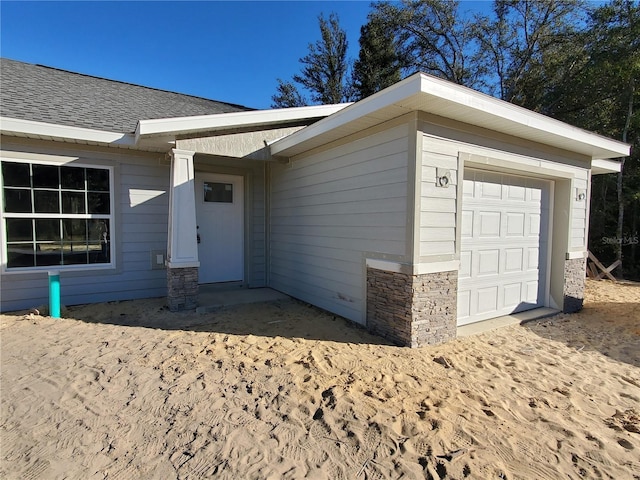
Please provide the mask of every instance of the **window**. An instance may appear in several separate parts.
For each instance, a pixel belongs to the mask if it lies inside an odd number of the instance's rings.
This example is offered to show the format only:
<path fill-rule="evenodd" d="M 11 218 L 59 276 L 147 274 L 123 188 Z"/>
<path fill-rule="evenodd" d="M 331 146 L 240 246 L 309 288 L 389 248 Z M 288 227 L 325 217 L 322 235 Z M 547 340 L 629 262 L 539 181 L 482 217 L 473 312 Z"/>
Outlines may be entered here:
<path fill-rule="evenodd" d="M 111 264 L 111 247 L 110 236 L 113 214 L 111 204 L 111 174 L 108 168 L 48 165 L 17 162 L 3 160 L 1 164 L 3 201 L 2 208 L 4 226 L 6 269 L 16 269 L 58 266 Z"/>
<path fill-rule="evenodd" d="M 225 203 L 233 203 L 233 184 L 209 182 L 204 182 L 204 202 Z"/>

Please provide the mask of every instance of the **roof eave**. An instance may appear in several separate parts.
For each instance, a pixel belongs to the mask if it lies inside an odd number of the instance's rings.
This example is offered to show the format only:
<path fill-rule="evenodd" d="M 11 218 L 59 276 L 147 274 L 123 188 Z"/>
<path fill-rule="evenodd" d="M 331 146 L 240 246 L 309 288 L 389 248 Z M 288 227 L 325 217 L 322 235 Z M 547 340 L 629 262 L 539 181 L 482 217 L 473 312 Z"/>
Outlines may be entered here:
<path fill-rule="evenodd" d="M 135 139 L 133 135 L 124 133 L 98 130 L 71 126 L 5 117 L 0 117 L 0 132 L 5 135 L 24 136 L 32 138 L 41 138 L 62 141 L 69 141 L 93 143 L 125 147 L 133 147 L 135 144 Z"/>
<path fill-rule="evenodd" d="M 631 149 L 629 145 L 589 132 L 476 91 L 435 77 L 418 73 L 333 115 L 272 144 L 271 155 L 290 157 L 315 147 L 321 137 L 333 140 L 338 138 L 334 131 L 349 134 L 348 125 L 357 121 L 361 124 L 368 124 L 362 120 L 366 118 L 371 126 L 412 111 L 421 111 L 540 143 L 600 159 L 628 156 Z"/>
<path fill-rule="evenodd" d="M 266 127 L 271 126 L 275 127 L 293 122 L 313 122 L 331 115 L 352 104 L 346 103 L 344 104 L 311 106 L 280 109 L 225 113 L 218 114 L 160 119 L 140 120 L 137 125 L 135 136 L 136 140 L 158 136 L 165 136 L 170 135 L 174 136 L 211 132 L 222 132 L 239 128 Z"/>

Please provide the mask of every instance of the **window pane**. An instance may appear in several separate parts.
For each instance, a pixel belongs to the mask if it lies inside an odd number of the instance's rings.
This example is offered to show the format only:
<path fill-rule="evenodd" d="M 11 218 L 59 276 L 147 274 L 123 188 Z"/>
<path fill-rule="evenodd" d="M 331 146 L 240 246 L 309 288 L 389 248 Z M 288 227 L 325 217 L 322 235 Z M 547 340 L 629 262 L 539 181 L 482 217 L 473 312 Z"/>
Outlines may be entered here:
<path fill-rule="evenodd" d="M 38 266 L 61 265 L 61 259 L 62 249 L 60 244 L 41 243 L 42 244 L 36 243 L 36 265 Z"/>
<path fill-rule="evenodd" d="M 30 177 L 29 164 L 25 163 L 2 162 L 2 172 L 4 184 L 5 186 L 26 187 L 30 187 Z"/>
<path fill-rule="evenodd" d="M 91 191 L 98 191 L 109 192 L 109 171 L 105 169 L 96 169 L 86 168 L 87 180 L 87 189 Z"/>
<path fill-rule="evenodd" d="M 34 257 L 33 244 L 21 244 L 17 245 L 7 244 L 7 268 L 28 267 L 34 267 Z"/>
<path fill-rule="evenodd" d="M 233 203 L 233 184 L 218 183 L 208 182 L 204 182 L 204 202 Z"/>
<path fill-rule="evenodd" d="M 89 220 L 88 224 L 89 242 L 88 240 L 89 256 L 89 263 L 108 263 L 110 260 L 110 249 L 109 224 L 108 220 Z"/>
<path fill-rule="evenodd" d="M 32 213 L 31 202 L 31 190 L 4 188 L 4 210 L 8 213 Z"/>
<path fill-rule="evenodd" d="M 46 165 L 32 165 L 33 173 L 33 188 L 59 188 L 59 167 Z"/>
<path fill-rule="evenodd" d="M 59 196 L 57 191 L 50 191 L 40 190 L 42 191 L 34 190 L 34 209 L 35 213 L 60 213 L 59 204 Z"/>
<path fill-rule="evenodd" d="M 63 222 L 63 241 L 66 243 L 79 243 L 86 244 L 87 240 L 87 220 L 81 219 L 76 220 L 66 219 Z"/>
<path fill-rule="evenodd" d="M 85 181 L 84 177 L 85 169 L 76 167 L 61 167 L 60 176 L 61 174 L 61 187 L 64 189 L 81 190 L 85 190 Z"/>
<path fill-rule="evenodd" d="M 61 194 L 62 198 L 62 213 L 75 214 L 85 214 L 85 194 L 82 192 L 67 192 L 63 191 Z"/>
<path fill-rule="evenodd" d="M 60 239 L 60 220 L 56 219 L 36 219 L 35 221 L 36 241 L 40 242 L 43 241 L 54 241 L 59 243 Z"/>
<path fill-rule="evenodd" d="M 86 243 L 72 243 L 70 244 L 63 244 L 63 265 L 80 264 L 88 264 L 88 249 Z"/>
<path fill-rule="evenodd" d="M 88 193 L 87 197 L 88 203 L 88 213 L 93 214 L 110 214 L 110 197 L 109 193 Z"/>
<path fill-rule="evenodd" d="M 18 242 L 33 241 L 33 227 L 31 219 L 6 219 L 7 242 Z"/>

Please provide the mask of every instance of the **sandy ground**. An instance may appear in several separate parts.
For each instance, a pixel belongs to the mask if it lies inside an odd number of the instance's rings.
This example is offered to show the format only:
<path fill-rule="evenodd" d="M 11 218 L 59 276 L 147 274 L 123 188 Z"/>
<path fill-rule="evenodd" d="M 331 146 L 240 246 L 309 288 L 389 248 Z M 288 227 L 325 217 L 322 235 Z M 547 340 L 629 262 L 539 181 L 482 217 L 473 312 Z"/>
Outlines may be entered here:
<path fill-rule="evenodd" d="M 203 478 L 254 479 L 308 478 L 345 479 L 427 478 L 522 479 L 640 479 L 640 286 L 589 282 L 585 311 L 505 328 L 440 346 L 413 350 L 394 347 L 339 318 L 297 302 L 241 306 L 210 314 L 169 314 L 162 299 L 73 307 L 62 321 L 34 315 L 0 315 L 1 348 L 0 477 L 8 479 L 170 479 Z"/>

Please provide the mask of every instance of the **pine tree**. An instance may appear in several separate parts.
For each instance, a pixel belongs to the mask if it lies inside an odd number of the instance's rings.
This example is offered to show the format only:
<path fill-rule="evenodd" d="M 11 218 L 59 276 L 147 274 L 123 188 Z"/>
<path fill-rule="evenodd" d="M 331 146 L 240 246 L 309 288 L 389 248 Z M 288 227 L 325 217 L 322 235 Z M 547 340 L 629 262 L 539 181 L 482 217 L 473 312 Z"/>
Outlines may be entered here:
<path fill-rule="evenodd" d="M 361 27 L 359 58 L 354 63 L 352 75 L 352 83 L 355 99 L 362 99 L 398 82 L 401 78 L 401 70 L 400 61 L 393 33 L 380 17 L 373 14 L 368 17 L 368 22 Z"/>

